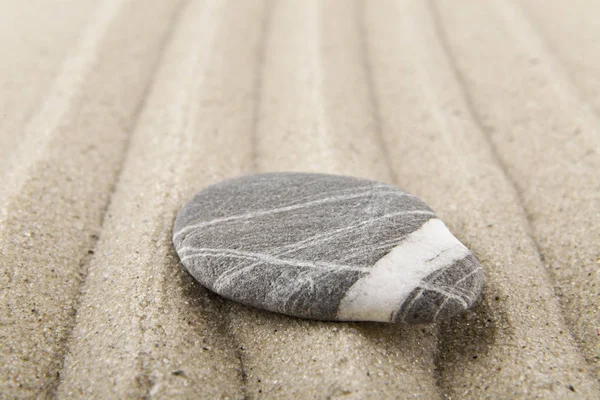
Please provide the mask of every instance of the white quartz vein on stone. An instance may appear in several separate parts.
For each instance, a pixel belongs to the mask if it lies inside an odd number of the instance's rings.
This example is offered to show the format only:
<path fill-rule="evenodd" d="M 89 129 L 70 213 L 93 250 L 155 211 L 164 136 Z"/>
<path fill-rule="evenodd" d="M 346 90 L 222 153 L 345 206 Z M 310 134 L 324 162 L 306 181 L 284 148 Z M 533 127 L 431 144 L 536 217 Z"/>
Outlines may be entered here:
<path fill-rule="evenodd" d="M 254 218 L 266 215 L 296 210 L 322 204 L 332 202 L 348 200 L 362 197 L 371 196 L 375 194 L 380 195 L 394 195 L 400 197 L 408 196 L 415 197 L 411 194 L 403 192 L 399 193 L 398 190 L 390 189 L 389 191 L 375 192 L 371 190 L 351 194 L 343 196 L 329 197 L 324 198 L 299 204 L 290 205 L 271 209 L 255 211 L 247 213 L 225 217 L 215 219 L 184 227 L 174 234 L 173 239 L 175 241 L 183 234 L 196 229 L 221 223 Z"/>
<path fill-rule="evenodd" d="M 266 263 L 277 265 L 282 265 L 315 268 L 326 268 L 338 270 L 345 270 L 365 272 L 371 269 L 367 267 L 358 267 L 349 265 L 345 265 L 322 261 L 306 261 L 294 259 L 286 259 L 273 256 L 268 254 L 262 253 L 251 252 L 225 248 L 200 248 L 184 247 L 179 251 L 185 256 L 180 260 L 184 261 L 196 257 L 226 257 L 259 260 Z"/>
<path fill-rule="evenodd" d="M 452 293 L 451 292 L 456 290 L 460 290 L 458 285 L 475 274 L 481 272 L 483 267 L 478 267 L 470 273 L 466 275 L 455 283 L 448 292 Z M 441 312 L 449 300 L 455 297 L 447 296 L 441 304 L 438 309 L 434 315 L 433 320 L 436 321 L 440 312 Z M 466 296 L 469 300 L 469 302 L 473 302 L 475 299 L 476 293 L 470 292 L 470 296 Z M 467 309 L 467 304 L 461 296 L 457 300 L 461 302 Z M 415 296 L 415 300 L 423 294 L 420 292 L 419 296 Z M 424 284 L 420 286 L 425 287 Z M 466 294 L 464 290 L 461 291 Z"/>
<path fill-rule="evenodd" d="M 352 194 L 357 193 L 361 191 L 367 190 L 375 193 L 379 193 L 376 189 L 383 188 L 390 188 L 383 184 L 371 184 L 369 185 L 361 186 L 339 189 L 333 190 L 326 192 L 320 192 L 311 194 L 307 196 L 299 197 L 293 202 L 287 205 L 295 205 L 303 202 L 312 201 L 317 199 L 321 199 L 325 196 L 339 195 L 351 193 Z M 318 181 L 314 181 L 313 184 L 317 184 L 321 182 Z"/>
<path fill-rule="evenodd" d="M 329 196 L 350 193 L 352 194 L 361 191 L 366 190 L 374 196 L 377 195 L 394 195 L 400 197 L 409 197 L 418 198 L 418 197 L 410 193 L 402 191 L 395 187 L 383 183 L 371 182 L 371 185 L 353 187 L 312 194 L 311 195 L 298 198 L 293 202 L 288 205 L 294 205 L 302 202 L 311 201 L 315 199 L 320 199 L 325 196 Z"/>
<path fill-rule="evenodd" d="M 392 315 L 399 310 L 405 300 L 413 290 L 424 284 L 423 279 L 437 270 L 448 266 L 470 254 L 468 249 L 453 236 L 441 220 L 437 219 L 430 219 L 422 227 L 408 235 L 405 240 L 377 262 L 369 274 L 357 281 L 349 290 L 340 303 L 337 317 L 341 320 L 368 320 L 390 322 Z M 439 287 L 427 289 L 439 291 Z"/>
<path fill-rule="evenodd" d="M 300 241 L 276 248 L 272 249 L 272 256 L 281 256 L 316 245 L 320 245 L 329 240 L 333 240 L 341 234 L 351 231 L 355 232 L 357 229 L 361 229 L 381 220 L 398 216 L 407 215 L 429 215 L 434 216 L 435 214 L 429 211 L 416 210 L 414 211 L 401 211 L 387 214 L 359 222 L 355 224 L 318 234 L 312 236 Z M 220 275 L 213 284 L 213 288 L 216 290 L 224 289 L 229 284 L 233 282 L 236 277 L 247 273 L 265 260 L 261 260 L 244 267 L 226 272 Z M 377 246 L 377 249 L 391 245 L 402 240 L 402 237 L 396 237 Z M 358 250 L 354 250 L 348 253 L 349 255 L 343 258 L 340 262 L 349 260 L 357 255 Z M 180 252 L 189 251 L 190 247 L 183 247 Z M 360 251 L 365 250 L 361 248 Z"/>

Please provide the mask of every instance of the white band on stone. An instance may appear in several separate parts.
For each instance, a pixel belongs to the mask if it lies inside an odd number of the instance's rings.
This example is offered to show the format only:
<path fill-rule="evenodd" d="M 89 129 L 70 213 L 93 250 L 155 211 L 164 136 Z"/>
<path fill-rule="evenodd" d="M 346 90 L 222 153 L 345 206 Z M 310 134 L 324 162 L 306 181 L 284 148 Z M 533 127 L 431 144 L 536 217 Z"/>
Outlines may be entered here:
<path fill-rule="evenodd" d="M 390 322 L 393 315 L 398 311 L 409 294 L 420 285 L 422 279 L 436 271 L 449 265 L 469 255 L 469 250 L 456 239 L 440 219 L 435 218 L 429 220 L 421 227 L 407 236 L 403 241 L 375 264 L 370 273 L 356 282 L 348 291 L 340 303 L 337 316 L 338 320 L 364 320 Z"/>

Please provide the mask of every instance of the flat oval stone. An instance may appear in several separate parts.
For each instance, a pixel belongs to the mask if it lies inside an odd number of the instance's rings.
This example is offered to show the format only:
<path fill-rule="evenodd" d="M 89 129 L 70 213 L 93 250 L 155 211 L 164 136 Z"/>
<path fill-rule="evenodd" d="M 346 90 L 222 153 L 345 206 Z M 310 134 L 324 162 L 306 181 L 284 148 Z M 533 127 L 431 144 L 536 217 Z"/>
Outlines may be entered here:
<path fill-rule="evenodd" d="M 305 173 L 267 173 L 234 178 L 209 186 L 197 193 L 180 211 L 175 221 L 173 241 L 180 259 L 191 275 L 207 288 L 229 299 L 258 308 L 299 317 L 322 320 L 371 321 L 418 323 L 429 322 L 447 318 L 468 309 L 478 299 L 483 283 L 483 271 L 478 261 L 464 245 L 460 243 L 427 205 L 417 197 L 388 184 L 345 176 Z"/>

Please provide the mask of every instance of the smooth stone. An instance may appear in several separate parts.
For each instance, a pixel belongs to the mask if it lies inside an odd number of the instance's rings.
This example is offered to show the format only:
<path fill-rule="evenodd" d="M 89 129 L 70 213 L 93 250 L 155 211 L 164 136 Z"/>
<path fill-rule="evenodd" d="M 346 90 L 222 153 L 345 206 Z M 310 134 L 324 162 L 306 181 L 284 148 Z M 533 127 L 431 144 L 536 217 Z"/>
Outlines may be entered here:
<path fill-rule="evenodd" d="M 175 221 L 173 241 L 180 259 L 192 276 L 208 289 L 234 301 L 258 308 L 299 317 L 322 320 L 369 321 L 419 323 L 436 321 L 455 315 L 469 308 L 479 297 L 483 283 L 483 270 L 477 259 L 450 232 L 427 205 L 417 197 L 388 184 L 345 176 L 305 173 L 267 173 L 234 178 L 209 186 L 199 192 L 182 208 Z"/>

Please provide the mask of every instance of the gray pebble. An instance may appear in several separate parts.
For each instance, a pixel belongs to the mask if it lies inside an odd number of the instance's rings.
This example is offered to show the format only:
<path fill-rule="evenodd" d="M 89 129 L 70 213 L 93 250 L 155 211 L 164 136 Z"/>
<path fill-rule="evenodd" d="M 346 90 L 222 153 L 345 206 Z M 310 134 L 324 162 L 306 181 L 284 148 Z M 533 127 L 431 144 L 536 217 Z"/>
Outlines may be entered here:
<path fill-rule="evenodd" d="M 369 321 L 419 323 L 430 322 L 450 317 L 467 309 L 477 300 L 483 285 L 483 271 L 477 259 L 449 231 L 444 224 L 422 200 L 388 184 L 345 176 L 305 173 L 268 173 L 240 177 L 220 182 L 200 191 L 180 211 L 175 221 L 173 241 L 181 261 L 194 278 L 207 288 L 231 300 L 262 309 L 299 317 L 322 320 Z"/>

